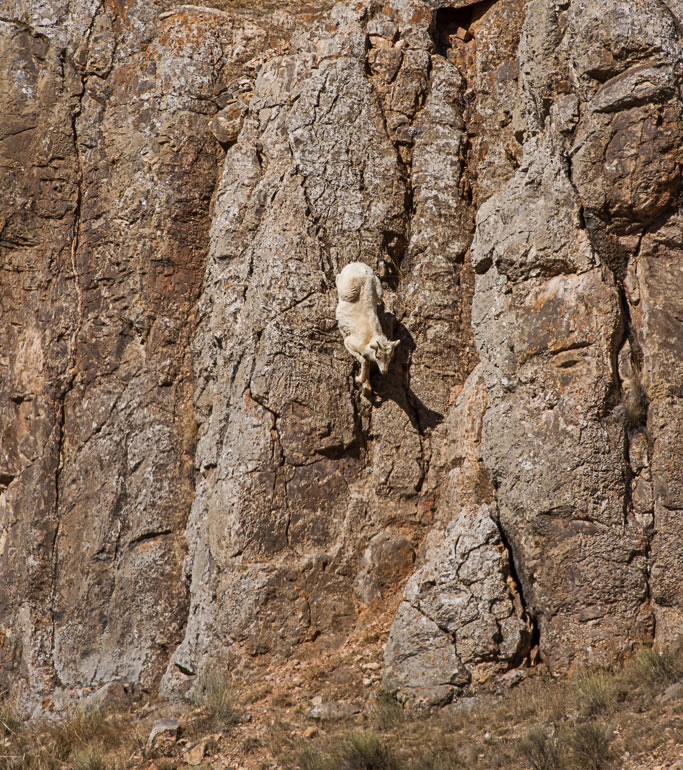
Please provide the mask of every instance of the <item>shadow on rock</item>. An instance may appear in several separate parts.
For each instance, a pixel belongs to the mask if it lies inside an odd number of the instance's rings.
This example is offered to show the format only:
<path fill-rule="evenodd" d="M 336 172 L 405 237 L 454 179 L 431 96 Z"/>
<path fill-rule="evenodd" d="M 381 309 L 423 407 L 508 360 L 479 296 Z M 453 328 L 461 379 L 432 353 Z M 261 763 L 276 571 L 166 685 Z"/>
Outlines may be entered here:
<path fill-rule="evenodd" d="M 416 346 L 414 339 L 408 329 L 391 312 L 381 312 L 382 325 L 386 329 L 393 329 L 392 339 L 399 339 L 401 344 L 396 349 L 389 373 L 383 377 L 378 374 L 376 370 L 371 374 L 373 389 L 373 405 L 378 406 L 387 400 L 392 400 L 406 413 L 415 429 L 422 434 L 438 425 L 444 420 L 444 416 L 426 406 L 410 388 L 409 379 L 410 357 Z"/>

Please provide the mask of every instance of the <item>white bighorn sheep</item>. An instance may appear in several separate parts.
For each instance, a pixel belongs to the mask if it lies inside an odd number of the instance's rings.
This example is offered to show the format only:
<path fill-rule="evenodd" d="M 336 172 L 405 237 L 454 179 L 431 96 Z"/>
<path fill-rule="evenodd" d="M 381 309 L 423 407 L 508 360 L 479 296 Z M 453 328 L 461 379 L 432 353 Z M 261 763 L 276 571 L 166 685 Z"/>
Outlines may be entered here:
<path fill-rule="evenodd" d="M 389 340 L 383 333 L 377 313 L 377 306 L 382 297 L 382 288 L 380 282 L 370 267 L 360 262 L 352 262 L 344 267 L 336 278 L 338 297 L 336 317 L 347 351 L 361 364 L 361 371 L 354 381 L 362 386 L 364 396 L 372 391 L 370 383 L 370 364 L 374 361 L 383 375 L 388 371 L 395 349 L 399 342 Z"/>

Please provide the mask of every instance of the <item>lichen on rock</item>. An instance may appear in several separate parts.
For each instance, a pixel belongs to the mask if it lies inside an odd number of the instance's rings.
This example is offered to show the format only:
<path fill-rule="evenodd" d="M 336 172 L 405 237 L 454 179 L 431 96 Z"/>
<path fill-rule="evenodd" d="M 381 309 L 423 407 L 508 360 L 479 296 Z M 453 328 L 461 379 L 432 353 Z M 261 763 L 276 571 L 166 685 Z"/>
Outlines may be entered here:
<path fill-rule="evenodd" d="M 672 641 L 683 623 L 681 339 L 682 6 L 678 0 L 362 1 L 318 10 L 291 1 L 273 13 L 240 3 L 174 6 L 168 2 L 12 1 L 1 14 L 0 225 L 2 333 L 0 408 L 0 691 L 12 684 L 29 711 L 77 690 L 119 680 L 147 690 L 187 694 L 203 671 L 218 664 L 249 678 L 297 659 L 304 666 L 359 645 L 364 623 L 374 622 L 386 639 L 384 684 L 407 700 L 435 705 L 496 684 L 507 670 L 541 661 L 557 673 L 583 661 L 610 660 L 641 641 Z M 373 378 L 373 401 L 361 401 L 335 322 L 335 275 L 354 260 L 366 263 L 382 282 L 381 325 L 398 346 L 389 372 Z M 349 669 L 344 687 L 362 689 L 362 672 Z"/>

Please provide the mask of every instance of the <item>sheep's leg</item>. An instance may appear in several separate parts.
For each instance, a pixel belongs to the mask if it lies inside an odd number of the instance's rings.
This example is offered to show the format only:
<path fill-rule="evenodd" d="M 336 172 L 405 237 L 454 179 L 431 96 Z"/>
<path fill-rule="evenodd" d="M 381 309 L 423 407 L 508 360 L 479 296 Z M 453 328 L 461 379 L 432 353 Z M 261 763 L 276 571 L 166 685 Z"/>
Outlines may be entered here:
<path fill-rule="evenodd" d="M 370 363 L 357 349 L 351 340 L 352 340 L 351 336 L 344 338 L 344 345 L 347 350 L 360 365 L 361 369 L 359 375 L 355 377 L 356 384 L 361 385 L 364 393 L 371 392 L 370 377 Z"/>
<path fill-rule="evenodd" d="M 362 358 L 360 375 L 356 379 L 357 384 L 361 385 L 365 395 L 366 394 L 372 391 L 370 380 L 370 363 L 366 358 Z"/>
<path fill-rule="evenodd" d="M 377 276 L 373 275 L 374 283 L 377 299 L 381 301 L 383 296 L 383 291 L 381 283 L 377 277 Z"/>
<path fill-rule="evenodd" d="M 352 341 L 352 337 L 350 336 L 344 339 L 344 345 L 349 353 L 361 366 L 361 374 L 354 379 L 357 384 L 361 384 L 363 376 L 364 368 L 366 365 L 366 360 L 360 353 Z"/>
<path fill-rule="evenodd" d="M 352 357 L 362 365 L 362 363 L 364 360 L 363 356 L 361 355 L 352 341 L 351 341 L 353 337 L 349 336 L 344 339 L 344 345 L 347 350 Z"/>

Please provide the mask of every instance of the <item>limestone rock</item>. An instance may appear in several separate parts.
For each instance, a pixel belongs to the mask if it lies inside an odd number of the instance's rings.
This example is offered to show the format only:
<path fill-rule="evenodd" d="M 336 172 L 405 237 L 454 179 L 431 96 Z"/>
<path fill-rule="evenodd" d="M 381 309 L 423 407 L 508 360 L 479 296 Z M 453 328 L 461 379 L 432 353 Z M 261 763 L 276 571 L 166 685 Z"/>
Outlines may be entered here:
<path fill-rule="evenodd" d="M 229 104 L 217 113 L 210 121 L 209 126 L 212 133 L 219 142 L 224 143 L 233 143 L 237 138 L 242 126 L 243 116 L 247 106 L 242 101 L 236 101 Z"/>
<path fill-rule="evenodd" d="M 529 625 L 514 587 L 507 555 L 488 507 L 483 505 L 477 508 L 463 509 L 447 526 L 444 533 L 435 528 L 428 537 L 422 565 L 407 583 L 402 604 L 395 619 L 386 648 L 384 686 L 391 691 L 399 690 L 406 697 L 431 704 L 451 699 L 458 689 L 473 682 L 484 680 L 522 661 L 529 651 L 531 636 Z"/>
<path fill-rule="evenodd" d="M 223 10 L 166 1 L 10 0 L 0 16 L 0 145 L 0 691 L 12 686 L 30 712 L 52 697 L 121 680 L 144 690 L 187 694 L 205 669 L 219 665 L 247 677 L 294 657 L 323 656 L 353 639 L 359 620 L 388 614 L 403 595 L 387 645 L 385 681 L 403 697 L 434 704 L 492 686 L 534 646 L 554 672 L 579 661 L 608 658 L 640 641 L 671 641 L 683 624 L 683 449 L 681 294 L 682 9 L 680 0 L 499 0 L 487 3 L 399 0 L 338 3 L 323 13 L 293 1 L 268 17 L 239 2 Z M 384 284 L 383 325 L 400 344 L 388 375 L 373 374 L 374 402 L 362 403 L 353 387 L 354 364 L 343 348 L 334 319 L 334 275 L 354 259 L 368 263 Z"/>
<path fill-rule="evenodd" d="M 574 655 L 607 653 L 650 637 L 655 619 L 658 639 L 671 638 L 680 619 L 680 585 L 674 588 L 665 575 L 677 574 L 680 528 L 675 535 L 671 510 L 678 505 L 648 490 L 654 447 L 661 446 L 668 461 L 658 460 L 669 489 L 680 489 L 670 436 L 679 432 L 679 399 L 656 373 L 658 365 L 644 353 L 663 333 L 680 356 L 680 334 L 674 333 L 668 310 L 678 305 L 681 293 L 671 283 L 651 280 L 641 296 L 637 276 L 649 269 L 648 250 L 664 236 L 676 254 L 682 232 L 669 224 L 678 218 L 679 184 L 672 171 L 680 151 L 680 48 L 675 19 L 663 5 L 615 4 L 599 0 L 562 9 L 544 1 L 530 3 L 520 43 L 523 106 L 528 121 L 523 163 L 503 190 L 480 209 L 472 257 L 478 277 L 473 306 L 473 327 L 486 378 L 489 403 L 483 430 L 483 454 L 497 490 L 501 524 L 510 541 L 529 608 L 538 621 L 544 655 L 560 668 Z M 621 381 L 615 366 L 618 351 L 628 343 L 639 378 Z M 621 402 L 651 403 L 646 415 L 624 426 Z M 663 315 L 646 329 L 647 294 L 657 291 Z M 628 445 L 638 443 L 641 431 L 649 438 L 638 468 L 630 467 Z M 656 262 L 670 276 L 679 266 L 679 257 L 675 265 Z M 657 545 L 666 541 L 658 571 Z"/>
<path fill-rule="evenodd" d="M 174 751 L 176 743 L 180 735 L 180 722 L 174 718 L 163 718 L 155 721 L 147 741 L 145 749 L 147 755 L 160 756 L 164 756 Z"/>
<path fill-rule="evenodd" d="M 307 715 L 309 718 L 321 721 L 336 720 L 348 718 L 354 714 L 359 713 L 360 709 L 357 705 L 349 702 L 339 701 L 325 701 L 321 698 L 316 698 L 314 703 Z"/>

